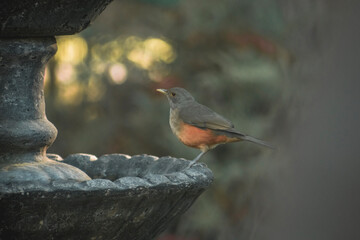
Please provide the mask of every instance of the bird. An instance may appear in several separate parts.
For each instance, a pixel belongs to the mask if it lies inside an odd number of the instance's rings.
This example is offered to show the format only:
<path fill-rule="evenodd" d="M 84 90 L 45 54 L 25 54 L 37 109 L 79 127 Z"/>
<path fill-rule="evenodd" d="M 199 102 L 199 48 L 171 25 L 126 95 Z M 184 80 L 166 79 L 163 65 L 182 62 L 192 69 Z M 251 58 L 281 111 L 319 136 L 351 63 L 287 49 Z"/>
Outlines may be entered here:
<path fill-rule="evenodd" d="M 155 89 L 166 96 L 170 105 L 170 111 L 169 122 L 171 129 L 174 134 L 181 142 L 187 146 L 201 150 L 200 154 L 191 161 L 188 167 L 193 166 L 205 153 L 221 144 L 242 141 L 247 141 L 273 149 L 275 147 L 264 141 L 242 133 L 236 130 L 233 123 L 209 108 L 208 107 L 197 102 L 189 92 L 183 88 L 178 87 L 174 87 L 169 89 Z"/>

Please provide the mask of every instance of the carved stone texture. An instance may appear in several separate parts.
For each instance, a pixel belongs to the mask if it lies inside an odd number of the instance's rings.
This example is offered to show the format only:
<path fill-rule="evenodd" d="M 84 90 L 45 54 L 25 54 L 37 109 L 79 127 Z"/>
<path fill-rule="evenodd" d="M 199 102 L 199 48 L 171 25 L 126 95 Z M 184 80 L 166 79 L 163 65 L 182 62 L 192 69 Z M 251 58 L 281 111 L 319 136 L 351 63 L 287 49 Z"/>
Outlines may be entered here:
<path fill-rule="evenodd" d="M 47 120 L 45 113 L 45 107 L 43 87 L 45 63 L 53 56 L 57 49 L 55 39 L 51 37 L 47 38 L 21 39 L 0 39 L 0 182 L 48 181 L 58 179 L 72 179 L 81 181 L 90 180 L 88 176 L 77 168 L 50 160 L 46 156 L 46 150 L 52 144 L 56 137 L 57 131 L 53 124 Z"/>
<path fill-rule="evenodd" d="M 80 32 L 88 26 L 105 8 L 112 0 L 0 0 L 0 37 L 25 37 L 44 36 L 69 35 Z"/>
<path fill-rule="evenodd" d="M 197 164 L 187 169 L 188 161 L 169 157 L 159 158 L 147 155 L 132 156 L 117 154 L 105 155 L 97 159 L 94 155 L 82 154 L 75 154 L 66 158 L 62 162 L 74 165 L 81 169 L 94 179 L 82 182 L 58 180 L 48 184 L 37 182 L 29 182 L 25 184 L 0 184 L 3 191 L 0 195 L 0 239 L 118 239 L 147 240 L 152 239 L 165 229 L 173 219 L 186 211 L 196 199 L 213 181 L 213 176 L 210 170 L 202 164 Z M 62 161 L 58 155 L 52 155 L 48 157 Z"/>

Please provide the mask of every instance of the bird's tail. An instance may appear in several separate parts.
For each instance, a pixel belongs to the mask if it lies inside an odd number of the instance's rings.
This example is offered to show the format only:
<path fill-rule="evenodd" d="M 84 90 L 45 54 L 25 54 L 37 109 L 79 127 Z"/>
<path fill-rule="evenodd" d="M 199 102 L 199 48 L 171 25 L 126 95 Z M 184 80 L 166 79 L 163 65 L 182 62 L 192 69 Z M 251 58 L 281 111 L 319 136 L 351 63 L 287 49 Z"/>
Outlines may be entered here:
<path fill-rule="evenodd" d="M 242 136 L 241 139 L 243 140 L 252 142 L 272 149 L 274 149 L 276 148 L 272 145 L 262 140 L 246 135 L 244 136 Z"/>
<path fill-rule="evenodd" d="M 228 128 L 230 129 L 221 129 L 213 130 L 219 134 L 225 135 L 231 138 L 234 138 L 236 142 L 237 141 L 247 141 L 258 144 L 259 145 L 267 147 L 272 149 L 276 149 L 274 146 L 264 141 L 250 136 L 242 133 L 233 128 Z"/>

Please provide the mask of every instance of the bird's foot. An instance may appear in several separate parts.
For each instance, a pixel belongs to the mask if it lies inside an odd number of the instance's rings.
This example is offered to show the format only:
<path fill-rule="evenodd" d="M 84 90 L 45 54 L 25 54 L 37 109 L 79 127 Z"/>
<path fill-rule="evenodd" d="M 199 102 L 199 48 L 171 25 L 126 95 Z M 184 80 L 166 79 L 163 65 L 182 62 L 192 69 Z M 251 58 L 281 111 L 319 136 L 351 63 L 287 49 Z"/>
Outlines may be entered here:
<path fill-rule="evenodd" d="M 198 161 L 196 161 L 193 160 L 189 162 L 188 166 L 184 168 L 184 170 L 189 169 Z"/>

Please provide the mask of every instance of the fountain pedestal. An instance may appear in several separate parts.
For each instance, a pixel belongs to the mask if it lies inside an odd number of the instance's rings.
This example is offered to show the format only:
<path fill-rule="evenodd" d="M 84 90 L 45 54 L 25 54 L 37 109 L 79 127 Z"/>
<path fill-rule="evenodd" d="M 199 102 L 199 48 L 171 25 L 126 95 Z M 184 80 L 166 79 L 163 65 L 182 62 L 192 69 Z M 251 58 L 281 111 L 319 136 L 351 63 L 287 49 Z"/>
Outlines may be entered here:
<path fill-rule="evenodd" d="M 187 161 L 168 157 L 160 158 L 144 155 L 131 157 L 119 154 L 101 156 L 98 160 L 95 156 L 84 154 L 71 155 L 63 160 L 60 156 L 45 153 L 56 137 L 57 129 L 46 119 L 43 86 L 45 65 L 56 51 L 55 35 L 73 34 L 82 30 L 95 19 L 111 0 L 2 0 L 0 4 L 0 239 L 151 239 L 166 228 L 171 220 L 186 211 L 196 199 L 212 183 L 212 172 L 203 165 L 198 164 L 190 169 L 186 169 Z"/>
<path fill-rule="evenodd" d="M 35 181 L 49 182 L 53 180 L 66 179 L 71 179 L 81 181 L 91 180 L 85 173 L 74 167 L 49 160 L 46 156 L 46 151 L 56 138 L 57 130 L 53 124 L 47 120 L 45 113 L 45 106 L 43 86 L 44 78 L 44 69 L 47 62 L 55 53 L 57 49 L 55 38 L 47 37 L 49 38 L 17 39 L 19 38 L 0 39 L 0 73 L 0 183 Z"/>

